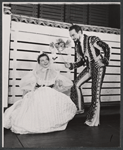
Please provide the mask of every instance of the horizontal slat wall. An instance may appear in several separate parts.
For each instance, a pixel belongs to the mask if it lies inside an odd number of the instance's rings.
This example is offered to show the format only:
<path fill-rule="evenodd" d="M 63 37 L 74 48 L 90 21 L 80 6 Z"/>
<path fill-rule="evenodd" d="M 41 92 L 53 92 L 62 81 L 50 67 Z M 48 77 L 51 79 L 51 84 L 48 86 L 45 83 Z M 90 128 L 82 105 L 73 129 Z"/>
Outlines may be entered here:
<path fill-rule="evenodd" d="M 64 5 L 55 5 L 49 4 L 51 5 L 44 4 L 40 4 L 39 7 L 39 18 L 43 18 L 52 20 L 57 21 L 64 21 Z"/>
<path fill-rule="evenodd" d="M 58 4 L 60 3 L 55 4 L 51 5 L 53 4 L 31 4 L 31 2 L 27 3 L 29 4 L 13 4 L 9 3 L 4 4 L 4 6 L 8 6 L 11 8 L 11 12 L 14 14 L 16 14 L 30 16 L 38 18 L 50 19 L 50 20 L 66 22 L 73 23 L 86 24 L 98 26 L 103 26 L 107 27 L 120 28 L 120 5 L 103 4 L 97 5 L 99 4 L 90 4 L 86 5 L 80 4 L 69 4 L 71 5 L 65 4 Z"/>
<path fill-rule="evenodd" d="M 89 5 L 88 21 L 89 26 L 90 25 L 105 26 L 107 27 L 109 23 L 109 6 L 107 5 Z"/>
<path fill-rule="evenodd" d="M 27 73 L 33 69 L 36 63 L 38 55 L 42 52 L 48 53 L 51 58 L 52 56 L 51 52 L 49 49 L 49 44 L 54 41 L 58 38 L 62 38 L 65 42 L 69 37 L 69 33 L 67 29 L 63 29 L 50 27 L 38 25 L 30 24 L 15 22 L 12 21 L 11 34 L 10 54 L 10 59 L 9 78 L 9 103 L 13 103 L 22 96 L 22 92 L 20 89 L 19 85 L 22 77 L 26 75 Z M 65 51 L 61 53 L 57 53 L 58 58 L 56 59 L 54 63 L 56 70 L 60 71 L 61 73 L 62 74 L 68 77 L 72 80 L 74 79 L 74 71 L 69 72 L 69 70 L 65 67 L 63 63 L 64 59 L 70 62 L 74 62 L 74 49 L 72 48 L 70 49 L 67 50 L 69 51 Z"/>
<path fill-rule="evenodd" d="M 11 4 L 11 10 L 13 14 L 24 15 L 33 17 L 37 17 L 38 15 L 38 5 L 34 4 L 36 5 L 32 4 Z"/>
<path fill-rule="evenodd" d="M 88 16 L 88 6 L 87 5 L 83 5 L 77 4 L 79 5 L 72 4 L 74 5 L 70 4 L 72 5 L 65 5 L 65 22 L 74 23 L 87 24 L 88 18 L 87 20 Z"/>
<path fill-rule="evenodd" d="M 32 70 L 35 65 L 37 57 L 40 53 L 42 51 L 48 53 L 51 57 L 51 53 L 49 49 L 49 43 L 56 40 L 57 38 L 61 38 L 66 41 L 69 37 L 69 33 L 67 29 L 63 29 L 52 27 L 38 25 L 15 22 L 12 21 L 11 34 L 10 54 L 9 83 L 9 103 L 13 103 L 21 97 L 22 93 L 19 87 L 20 82 L 21 78 L 25 75 L 31 70 Z M 84 31 L 84 34 L 97 36 L 107 43 L 108 43 L 111 48 L 111 56 L 109 65 L 107 68 L 102 88 L 101 96 L 101 100 L 104 101 L 120 101 L 120 64 L 121 66 L 120 59 L 120 36 L 118 35 L 103 33 L 92 32 L 88 31 Z M 68 51 L 67 50 L 62 53 L 62 55 L 58 53 L 58 58 L 55 62 L 55 66 L 62 74 L 68 76 L 72 81 L 74 78 L 74 70 L 70 71 L 70 73 L 66 72 L 68 71 L 64 66 L 63 62 L 63 58 L 68 61 L 70 62 L 74 62 L 74 50 L 73 48 Z M 85 102 L 90 102 L 91 100 L 91 79 L 89 82 L 84 84 L 82 88 L 83 88 L 83 93 Z M 77 69 L 77 74 L 84 68 L 82 67 L 81 67 Z"/>

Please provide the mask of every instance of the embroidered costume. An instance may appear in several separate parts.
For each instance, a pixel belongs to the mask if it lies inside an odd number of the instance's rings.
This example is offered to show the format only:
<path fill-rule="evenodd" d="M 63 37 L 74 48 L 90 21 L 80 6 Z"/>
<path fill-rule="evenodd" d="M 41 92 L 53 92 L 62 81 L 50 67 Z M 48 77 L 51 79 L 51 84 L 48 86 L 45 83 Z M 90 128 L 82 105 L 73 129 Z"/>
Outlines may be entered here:
<path fill-rule="evenodd" d="M 84 83 L 90 79 L 92 79 L 92 88 L 91 86 L 92 92 L 92 96 L 91 105 L 89 110 L 87 114 L 87 119 L 85 123 L 90 126 L 96 126 L 99 124 L 100 104 L 100 98 L 101 88 L 107 65 L 108 65 L 109 61 L 110 53 L 110 49 L 108 45 L 95 36 L 88 36 L 84 34 L 83 37 L 84 38 L 80 40 L 82 41 L 77 41 L 75 44 L 76 53 L 77 55 L 78 61 L 74 63 L 70 63 L 70 70 L 77 68 L 81 66 L 85 66 L 84 70 L 80 73 L 74 82 L 74 84 L 72 88 L 71 89 L 71 98 L 78 108 L 79 113 L 80 112 L 84 112 L 84 101 L 82 93 L 81 87 Z"/>

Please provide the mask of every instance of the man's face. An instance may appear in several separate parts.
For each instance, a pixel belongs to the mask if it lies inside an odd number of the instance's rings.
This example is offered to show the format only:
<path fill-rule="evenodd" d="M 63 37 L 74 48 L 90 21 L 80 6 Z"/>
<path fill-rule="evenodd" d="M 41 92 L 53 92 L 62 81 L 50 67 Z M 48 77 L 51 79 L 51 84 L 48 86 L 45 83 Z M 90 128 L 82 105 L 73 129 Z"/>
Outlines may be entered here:
<path fill-rule="evenodd" d="M 80 31 L 77 33 L 75 29 L 69 31 L 70 36 L 73 40 L 74 42 L 80 39 L 81 35 L 81 31 Z"/>

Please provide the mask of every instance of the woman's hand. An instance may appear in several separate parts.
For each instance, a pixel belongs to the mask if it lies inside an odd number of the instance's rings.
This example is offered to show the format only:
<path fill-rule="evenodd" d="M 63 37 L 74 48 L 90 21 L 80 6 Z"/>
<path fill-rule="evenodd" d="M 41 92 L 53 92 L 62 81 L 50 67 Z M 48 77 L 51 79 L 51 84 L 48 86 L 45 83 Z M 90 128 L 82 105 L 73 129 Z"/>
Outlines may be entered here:
<path fill-rule="evenodd" d="M 54 89 L 57 89 L 55 90 L 61 91 L 63 88 L 63 84 L 62 80 L 56 80 L 55 82 Z"/>

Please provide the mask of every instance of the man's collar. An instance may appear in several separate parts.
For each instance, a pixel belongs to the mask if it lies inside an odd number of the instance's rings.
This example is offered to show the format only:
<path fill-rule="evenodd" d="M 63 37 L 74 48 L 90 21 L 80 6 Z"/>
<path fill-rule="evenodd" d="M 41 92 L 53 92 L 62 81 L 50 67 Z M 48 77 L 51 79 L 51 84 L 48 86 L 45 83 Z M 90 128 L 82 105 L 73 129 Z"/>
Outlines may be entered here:
<path fill-rule="evenodd" d="M 80 43 L 83 43 L 84 35 L 83 33 L 80 39 Z"/>

